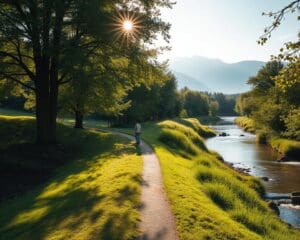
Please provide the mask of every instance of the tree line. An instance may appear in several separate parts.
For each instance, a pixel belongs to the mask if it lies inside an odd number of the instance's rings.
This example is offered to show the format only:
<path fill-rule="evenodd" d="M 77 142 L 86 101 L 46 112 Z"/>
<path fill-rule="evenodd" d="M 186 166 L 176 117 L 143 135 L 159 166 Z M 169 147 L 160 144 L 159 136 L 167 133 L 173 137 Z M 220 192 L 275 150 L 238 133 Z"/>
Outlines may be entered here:
<path fill-rule="evenodd" d="M 83 122 L 85 117 L 106 120 L 111 124 L 120 125 L 131 124 L 135 121 L 153 121 L 170 118 L 179 117 L 189 117 L 212 116 L 222 115 L 226 116 L 231 115 L 236 115 L 234 108 L 236 95 L 225 95 L 221 93 L 210 93 L 191 90 L 186 87 L 182 89 L 177 89 L 177 81 L 174 75 L 168 71 L 167 65 L 156 66 L 156 75 L 150 76 L 156 79 L 149 79 L 133 87 L 130 90 L 119 93 L 115 88 L 109 91 L 104 87 L 97 87 L 97 88 L 86 86 L 84 78 L 78 74 L 77 84 L 65 85 L 59 97 L 58 112 L 59 116 L 74 116 L 75 123 L 74 128 L 83 128 Z M 20 110 L 35 111 L 34 101 L 30 98 L 10 93 L 4 97 L 0 98 L 0 106 Z M 94 83 L 99 84 L 97 77 L 90 79 L 90 84 Z M 101 95 L 95 95 L 94 91 L 102 91 Z M 120 88 L 121 91 L 125 90 Z"/>
<path fill-rule="evenodd" d="M 252 118 L 255 122 L 256 127 L 260 133 L 266 137 L 274 135 L 297 140 L 300 140 L 300 61 L 298 57 L 294 57 L 293 60 L 288 63 L 275 60 L 267 63 L 263 68 L 259 70 L 256 76 L 252 77 L 247 82 L 252 86 L 252 90 L 239 96 L 236 105 L 236 111 L 241 114 Z"/>

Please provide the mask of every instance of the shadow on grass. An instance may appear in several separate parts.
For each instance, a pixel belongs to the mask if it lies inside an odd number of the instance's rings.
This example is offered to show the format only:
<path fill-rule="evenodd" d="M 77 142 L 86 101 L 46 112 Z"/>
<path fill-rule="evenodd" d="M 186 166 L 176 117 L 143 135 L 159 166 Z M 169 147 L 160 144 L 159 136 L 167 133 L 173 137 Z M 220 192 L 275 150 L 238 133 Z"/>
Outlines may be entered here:
<path fill-rule="evenodd" d="M 133 154 L 134 148 L 114 136 L 105 133 L 97 134 L 85 131 L 78 131 L 60 126 L 60 140 L 66 146 L 71 146 L 67 149 L 74 153 L 71 158 L 64 155 L 63 162 L 58 169 L 53 169 L 52 178 L 42 185 L 32 184 L 34 190 L 0 203 L 0 239 L 6 240 L 23 239 L 45 239 L 51 237 L 57 239 L 105 239 L 109 240 L 120 239 L 133 239 L 137 234 L 137 216 L 132 215 L 133 207 L 136 203 L 139 195 L 139 189 L 133 186 L 140 184 L 141 176 L 133 174 L 129 171 L 122 176 L 115 175 L 112 179 L 108 171 L 102 172 L 102 166 L 112 158 L 120 159 L 123 155 L 128 153 Z M 22 160 L 28 161 L 26 167 L 33 164 L 33 168 L 39 168 L 38 158 L 29 164 L 33 157 L 29 157 Z"/>
<path fill-rule="evenodd" d="M 91 212 L 91 210 L 95 204 L 102 200 L 106 196 L 94 196 L 92 190 L 85 191 L 80 189 L 78 189 L 65 194 L 65 195 L 39 199 L 37 195 L 35 199 L 31 199 L 32 201 L 29 208 L 19 209 L 10 217 L 13 217 L 11 226 L 8 225 L 1 234 L 0 239 L 21 239 L 43 239 L 48 235 L 49 231 L 54 230 L 59 225 L 63 223 L 66 217 L 74 217 L 76 220 L 66 224 L 66 228 L 75 230 L 77 226 L 81 223 L 81 219 Z M 35 216 L 22 222 L 18 223 L 18 214 L 26 218 L 26 213 L 35 211 L 35 209 L 41 209 L 41 215 L 35 220 Z M 95 220 L 96 213 L 90 216 Z M 101 215 L 101 211 L 96 214 L 99 218 Z M 85 205 L 81 205 L 84 201 Z M 34 233 L 34 236 L 31 234 Z"/>

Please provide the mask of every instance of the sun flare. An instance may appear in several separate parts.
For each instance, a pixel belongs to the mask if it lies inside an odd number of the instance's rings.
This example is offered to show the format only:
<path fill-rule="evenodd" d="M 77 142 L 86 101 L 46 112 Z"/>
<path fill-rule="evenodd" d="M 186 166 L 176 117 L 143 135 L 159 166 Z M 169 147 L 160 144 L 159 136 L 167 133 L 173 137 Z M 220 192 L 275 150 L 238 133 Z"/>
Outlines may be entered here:
<path fill-rule="evenodd" d="M 113 28 L 112 30 L 115 34 L 117 40 L 121 40 L 122 43 L 126 43 L 127 44 L 130 42 L 135 41 L 140 33 L 141 26 L 141 22 L 135 13 L 131 12 L 119 12 L 117 16 L 113 18 Z"/>
<path fill-rule="evenodd" d="M 134 23 L 129 20 L 125 20 L 123 23 L 123 27 L 125 31 L 132 31 L 134 27 L 133 24 Z"/>

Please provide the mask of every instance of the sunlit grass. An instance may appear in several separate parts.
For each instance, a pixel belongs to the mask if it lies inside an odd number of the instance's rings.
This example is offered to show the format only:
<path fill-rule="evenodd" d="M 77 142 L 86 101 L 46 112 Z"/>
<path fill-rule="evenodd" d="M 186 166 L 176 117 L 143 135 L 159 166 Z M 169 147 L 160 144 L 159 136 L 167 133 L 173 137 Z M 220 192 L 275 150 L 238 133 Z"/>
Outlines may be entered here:
<path fill-rule="evenodd" d="M 187 118 L 183 119 L 176 119 L 175 121 L 180 123 L 183 125 L 187 126 L 191 128 L 195 131 L 201 136 L 205 138 L 213 137 L 216 136 L 216 132 L 212 129 L 205 125 L 201 124 L 199 120 L 195 118 Z"/>
<path fill-rule="evenodd" d="M 138 221 L 139 217 L 142 159 L 137 154 L 134 144 L 122 138 L 105 133 L 90 131 L 75 130 L 59 125 L 58 131 L 60 145 L 67 146 L 65 150 L 74 152 L 74 154 L 66 155 L 71 157 L 63 159 L 64 163 L 56 168 L 51 177 L 44 184 L 35 186 L 31 191 L 20 195 L 11 200 L 6 200 L 0 203 L 0 239 L 21 240 L 46 239 L 133 239 L 139 235 Z M 27 118 L 0 117 L 0 132 L 1 140 L 0 145 L 3 149 L 12 144 L 29 144 L 34 138 L 34 120 Z M 23 161 L 30 161 L 32 159 L 23 159 Z M 37 165 L 39 161 L 31 161 Z M 2 140 L 5 135 L 6 141 Z"/>
<path fill-rule="evenodd" d="M 269 141 L 271 146 L 275 149 L 281 153 L 285 154 L 289 156 L 300 156 L 300 141 L 286 139 L 280 138 L 274 138 Z"/>
<path fill-rule="evenodd" d="M 251 133 L 255 133 L 256 129 L 255 128 L 255 124 L 253 120 L 247 117 L 239 117 L 235 119 L 235 123 L 241 127 L 246 131 Z"/>
<path fill-rule="evenodd" d="M 238 240 L 242 239 L 249 240 L 253 239 L 286 240 L 295 240 L 300 239 L 300 235 L 298 231 L 291 228 L 281 221 L 260 197 L 264 192 L 264 188 L 258 179 L 248 176 L 241 175 L 230 168 L 217 159 L 217 154 L 208 152 L 195 144 L 190 136 L 189 141 L 182 140 L 180 145 L 176 146 L 169 143 L 173 139 L 177 143 L 179 136 L 186 136 L 189 131 L 196 132 L 191 128 L 188 132 L 186 129 L 187 125 L 178 126 L 178 119 L 176 122 L 172 121 L 163 122 L 158 124 L 152 123 L 142 124 L 143 129 L 142 138 L 152 145 L 160 161 L 164 183 L 169 200 L 176 219 L 178 233 L 181 240 L 200 239 L 234 239 Z M 165 130 L 172 131 L 172 134 L 169 134 L 167 142 L 161 141 L 161 137 Z M 183 145 L 192 143 L 197 151 L 196 155 L 189 151 L 189 147 Z M 118 129 L 131 134 L 132 129 Z M 185 150 L 185 154 L 181 153 Z"/>

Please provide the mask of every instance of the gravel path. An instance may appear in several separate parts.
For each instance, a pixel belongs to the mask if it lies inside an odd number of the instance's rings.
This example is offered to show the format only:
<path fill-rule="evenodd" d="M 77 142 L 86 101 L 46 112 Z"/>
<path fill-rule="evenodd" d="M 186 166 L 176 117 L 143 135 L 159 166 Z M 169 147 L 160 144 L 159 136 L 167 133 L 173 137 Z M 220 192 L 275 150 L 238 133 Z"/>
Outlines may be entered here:
<path fill-rule="evenodd" d="M 143 180 L 141 202 L 142 200 L 141 213 L 141 222 L 140 226 L 142 234 L 140 240 L 177 240 L 179 239 L 177 235 L 176 230 L 175 220 L 168 202 L 164 188 L 162 180 L 161 171 L 159 161 L 156 155 L 152 149 L 149 145 L 142 141 L 140 147 L 143 158 L 143 171 L 142 176 Z M 108 131 L 110 132 L 124 137 L 131 140 L 135 140 L 133 136 L 118 132 L 112 131 Z"/>

